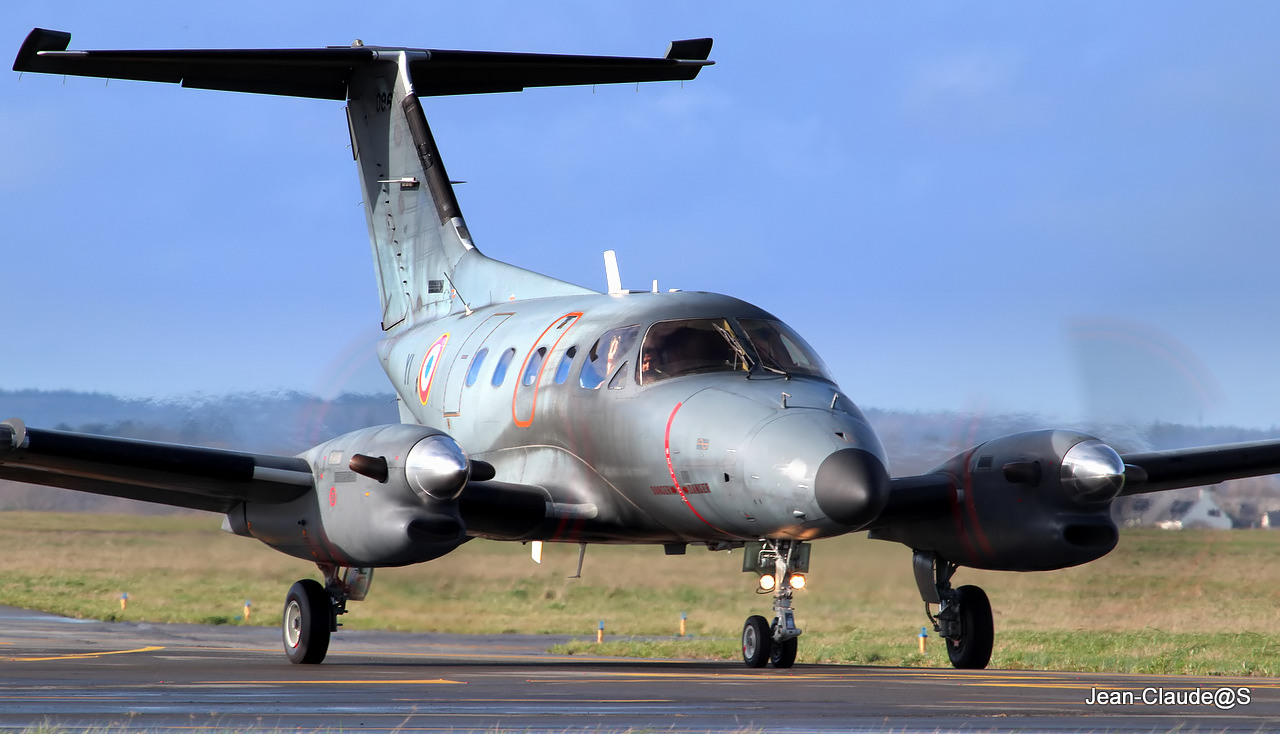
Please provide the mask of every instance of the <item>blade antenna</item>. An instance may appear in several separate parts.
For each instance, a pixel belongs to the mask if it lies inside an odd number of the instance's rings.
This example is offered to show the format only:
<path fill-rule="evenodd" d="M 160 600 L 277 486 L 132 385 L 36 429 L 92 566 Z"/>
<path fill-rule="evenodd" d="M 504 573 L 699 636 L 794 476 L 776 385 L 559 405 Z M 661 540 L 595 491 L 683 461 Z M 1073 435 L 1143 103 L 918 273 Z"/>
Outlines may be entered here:
<path fill-rule="evenodd" d="M 464 296 L 463 296 L 450 277 L 447 271 L 443 272 L 444 278 L 448 281 L 452 291 L 458 295 L 459 300 L 463 303 L 466 315 L 470 316 L 473 312 Z"/>

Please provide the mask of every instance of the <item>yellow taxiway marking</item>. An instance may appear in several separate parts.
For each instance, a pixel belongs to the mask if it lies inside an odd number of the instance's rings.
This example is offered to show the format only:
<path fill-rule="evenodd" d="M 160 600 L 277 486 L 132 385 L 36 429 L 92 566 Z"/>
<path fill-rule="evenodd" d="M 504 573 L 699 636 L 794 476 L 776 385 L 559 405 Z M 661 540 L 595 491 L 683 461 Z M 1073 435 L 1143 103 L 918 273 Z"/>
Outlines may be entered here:
<path fill-rule="evenodd" d="M 452 684 L 465 685 L 466 681 L 459 681 L 443 679 L 366 679 L 364 680 L 246 680 L 224 681 L 205 681 L 188 685 L 198 686 L 205 685 L 345 685 L 387 685 L 392 684 L 411 685 L 434 684 Z"/>
<path fill-rule="evenodd" d="M 90 659 L 104 656 L 152 652 L 165 649 L 161 646 L 149 646 L 142 648 L 129 650 L 94 652 L 42 657 L 20 657 L 6 658 L 5 662 L 35 662 L 61 660 L 84 659 Z"/>

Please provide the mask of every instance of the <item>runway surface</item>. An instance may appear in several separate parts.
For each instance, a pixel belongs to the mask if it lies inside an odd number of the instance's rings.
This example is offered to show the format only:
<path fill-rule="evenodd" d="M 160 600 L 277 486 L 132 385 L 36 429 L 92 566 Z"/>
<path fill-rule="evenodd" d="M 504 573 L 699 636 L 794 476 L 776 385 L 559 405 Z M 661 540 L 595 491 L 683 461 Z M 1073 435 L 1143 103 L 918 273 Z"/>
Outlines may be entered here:
<path fill-rule="evenodd" d="M 766 732 L 1106 731 L 1259 732 L 1280 723 L 1280 680 L 1024 672 L 799 665 L 790 670 L 748 670 L 735 663 L 632 660 L 546 654 L 545 650 L 559 638 L 520 636 L 481 637 L 340 631 L 324 665 L 295 667 L 285 660 L 276 629 L 88 622 L 0 607 L 0 729 L 13 730 L 49 721 L 67 731 L 211 730 L 463 732 L 693 731 Z M 1100 695 L 1117 703 L 1091 703 Z"/>

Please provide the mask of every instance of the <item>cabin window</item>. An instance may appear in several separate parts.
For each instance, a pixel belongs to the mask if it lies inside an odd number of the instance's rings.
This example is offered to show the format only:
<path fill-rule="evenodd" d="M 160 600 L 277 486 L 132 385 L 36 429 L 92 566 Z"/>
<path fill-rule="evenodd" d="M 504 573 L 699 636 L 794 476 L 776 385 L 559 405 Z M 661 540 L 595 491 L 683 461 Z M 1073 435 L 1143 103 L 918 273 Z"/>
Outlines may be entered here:
<path fill-rule="evenodd" d="M 594 389 L 599 387 L 624 360 L 636 341 L 639 331 L 638 324 L 615 329 L 605 333 L 588 351 L 580 376 L 580 384 L 583 388 Z"/>
<path fill-rule="evenodd" d="M 526 386 L 532 386 L 537 379 L 542 365 L 546 356 L 547 348 L 544 346 L 538 348 L 529 356 L 527 364 L 522 377 L 522 384 Z"/>
<path fill-rule="evenodd" d="M 501 385 L 505 379 L 506 372 L 515 354 L 515 348 L 510 348 L 502 353 L 495 367 L 495 370 L 491 382 L 493 386 L 497 387 Z"/>
<path fill-rule="evenodd" d="M 571 346 L 566 351 L 561 360 L 557 368 L 554 379 L 556 384 L 564 384 L 568 378 L 573 361 L 577 353 L 577 346 Z"/>
<path fill-rule="evenodd" d="M 647 384 L 663 379 L 691 374 L 750 370 L 751 363 L 742 344 L 725 318 L 712 319 L 690 319 L 659 322 L 649 328 L 641 349 L 640 384 Z"/>
<path fill-rule="evenodd" d="M 810 375 L 833 380 L 822 361 L 807 343 L 787 325 L 779 321 L 759 319 L 738 319 L 738 322 L 745 331 L 754 349 L 761 359 L 765 367 L 790 374 L 799 374 Z"/>
<path fill-rule="evenodd" d="M 465 386 L 469 387 L 473 385 L 476 381 L 483 363 L 488 352 L 488 348 L 482 348 L 473 356 L 473 360 L 467 371 L 465 379 Z"/>

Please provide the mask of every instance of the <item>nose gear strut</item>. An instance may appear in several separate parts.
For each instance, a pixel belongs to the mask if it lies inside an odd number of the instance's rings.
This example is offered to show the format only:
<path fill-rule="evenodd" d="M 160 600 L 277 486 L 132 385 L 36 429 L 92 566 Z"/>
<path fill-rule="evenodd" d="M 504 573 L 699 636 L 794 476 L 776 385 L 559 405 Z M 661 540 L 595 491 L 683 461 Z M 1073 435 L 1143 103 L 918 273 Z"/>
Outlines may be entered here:
<path fill-rule="evenodd" d="M 798 638 L 802 632 L 795 623 L 792 599 L 794 589 L 793 580 L 794 574 L 808 570 L 809 546 L 801 541 L 765 539 L 759 543 L 746 545 L 743 567 L 744 572 L 753 572 L 762 577 L 772 575 L 772 584 L 768 586 L 762 584 L 761 591 L 772 590 L 774 598 L 772 623 L 759 615 L 750 616 L 744 625 L 742 636 L 743 660 L 748 667 L 759 668 L 771 663 L 777 668 L 791 668 L 795 661 L 798 647 Z"/>

